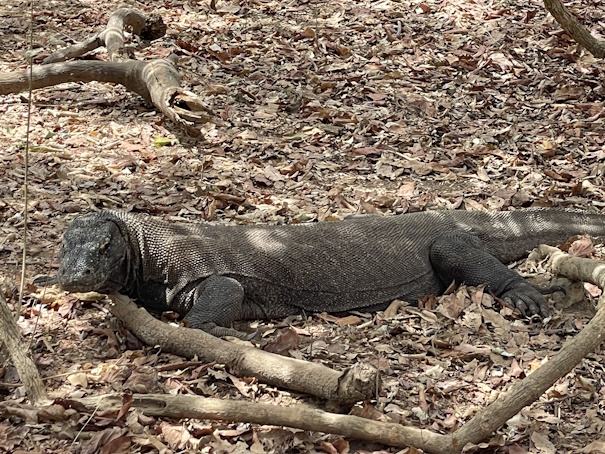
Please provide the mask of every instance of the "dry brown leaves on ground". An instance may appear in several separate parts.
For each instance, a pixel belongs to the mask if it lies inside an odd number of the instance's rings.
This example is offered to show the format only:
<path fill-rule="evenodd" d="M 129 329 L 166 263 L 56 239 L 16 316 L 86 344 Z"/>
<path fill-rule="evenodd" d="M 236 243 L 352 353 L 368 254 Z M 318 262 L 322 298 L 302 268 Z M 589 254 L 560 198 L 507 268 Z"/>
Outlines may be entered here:
<path fill-rule="evenodd" d="M 226 124 L 204 129 L 205 141 L 191 142 L 137 97 L 116 86 L 72 83 L 35 92 L 31 134 L 29 283 L 35 274 L 53 272 L 61 233 L 74 216 L 94 208 L 113 207 L 143 211 L 171 219 L 204 220 L 225 223 L 289 223 L 339 219 L 354 212 L 389 214 L 435 208 L 504 209 L 510 206 L 604 206 L 603 173 L 605 168 L 604 65 L 570 41 L 543 9 L 542 2 L 380 1 L 236 1 L 186 2 L 169 0 L 136 4 L 142 11 L 160 13 L 170 29 L 163 39 L 135 47 L 137 59 L 177 55 L 184 86 L 202 96 Z M 0 451 L 89 452 L 393 452 L 397 450 L 327 436 L 268 427 L 195 421 L 164 421 L 130 412 L 121 415 L 85 412 L 69 399 L 114 391 L 181 393 L 297 405 L 307 398 L 270 388 L 250 378 L 233 377 L 219 365 L 190 362 L 144 346 L 110 319 L 101 301 L 82 301 L 51 289 L 36 294 L 29 287 L 26 311 L 19 324 L 35 353 L 36 362 L 56 403 L 43 409 L 29 408 L 19 390 L 7 385 L 19 381 L 10 365 L 0 369 L 4 400 L 0 405 Z M 406 305 L 379 315 L 321 316 L 264 324 L 266 349 L 343 368 L 363 359 L 380 368 L 384 378 L 376 400 L 353 410 L 359 415 L 447 432 L 455 429 L 515 381 L 534 370 L 586 323 L 591 311 L 557 312 L 548 323 L 528 322 L 479 289 L 461 288 L 437 300 L 429 297 L 417 308 Z M 598 351 L 507 424 L 482 452 L 512 453 L 605 453 L 604 356 Z M 0 105 L 0 243 L 2 290 L 14 303 L 22 239 L 23 142 L 27 109 L 24 96 L 4 96 Z M 84 38 L 102 27 L 119 2 L 40 2 L 35 2 L 35 43 L 47 51 Z M 28 23 L 25 3 L 9 0 L 0 5 L 0 71 L 23 68 Z M 594 33 L 603 33 L 604 13 L 599 0 L 566 2 L 574 14 Z M 529 262 L 523 270 L 533 276 L 543 265 Z M 579 285 L 579 300 L 596 289 Z M 580 244 L 576 248 L 590 255 L 590 245 Z"/>

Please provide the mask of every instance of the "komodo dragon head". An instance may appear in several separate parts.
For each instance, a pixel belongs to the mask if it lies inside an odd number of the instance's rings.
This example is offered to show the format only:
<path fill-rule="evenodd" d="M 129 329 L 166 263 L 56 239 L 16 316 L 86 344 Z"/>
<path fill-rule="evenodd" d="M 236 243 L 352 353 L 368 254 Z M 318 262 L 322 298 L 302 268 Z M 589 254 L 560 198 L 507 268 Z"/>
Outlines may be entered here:
<path fill-rule="evenodd" d="M 65 290 L 72 292 L 84 292 L 95 291 L 101 293 L 114 293 L 124 288 L 128 280 L 129 245 L 128 240 L 113 220 L 92 215 L 75 219 L 64 234 L 62 247 L 59 256 L 60 264 L 57 277 L 59 285 Z"/>

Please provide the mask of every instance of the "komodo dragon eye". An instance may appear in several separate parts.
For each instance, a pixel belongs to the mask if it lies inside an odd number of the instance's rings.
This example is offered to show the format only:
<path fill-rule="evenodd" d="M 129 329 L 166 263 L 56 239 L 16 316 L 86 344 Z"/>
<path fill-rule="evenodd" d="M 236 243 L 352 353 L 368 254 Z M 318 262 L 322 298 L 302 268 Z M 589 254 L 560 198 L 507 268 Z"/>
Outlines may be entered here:
<path fill-rule="evenodd" d="M 100 243 L 99 248 L 99 252 L 103 252 L 107 250 L 109 246 L 110 242 L 110 238 L 106 238 Z"/>

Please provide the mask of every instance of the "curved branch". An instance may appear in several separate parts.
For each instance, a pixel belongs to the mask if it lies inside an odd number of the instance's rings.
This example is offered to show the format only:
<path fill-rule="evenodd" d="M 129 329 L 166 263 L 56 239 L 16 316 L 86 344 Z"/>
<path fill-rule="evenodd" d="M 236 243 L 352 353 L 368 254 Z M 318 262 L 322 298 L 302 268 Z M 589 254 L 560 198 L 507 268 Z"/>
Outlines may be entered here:
<path fill-rule="evenodd" d="M 69 82 L 85 82 L 96 81 L 120 84 L 144 97 L 147 101 L 152 102 L 148 90 L 141 90 L 136 83 L 136 75 L 141 72 L 145 62 L 132 61 L 124 62 L 77 61 L 71 62 L 55 63 L 41 66 L 34 66 L 32 70 L 32 88 L 37 89 Z M 0 95 L 20 92 L 28 89 L 29 75 L 27 70 L 21 70 L 7 73 L 0 73 Z"/>
<path fill-rule="evenodd" d="M 129 90 L 138 94 L 178 125 L 185 129 L 189 135 L 196 137 L 201 134 L 196 125 L 208 122 L 220 123 L 220 121 L 206 105 L 194 94 L 187 91 L 180 87 L 180 77 L 174 65 L 168 59 L 156 59 L 147 62 L 132 60 L 120 62 L 80 61 L 55 63 L 34 67 L 32 73 L 32 88 L 36 89 L 68 82 L 86 82 L 95 81 L 121 84 Z M 0 94 L 16 93 L 27 89 L 29 84 L 29 75 L 26 69 L 8 73 L 0 73 Z"/>
<path fill-rule="evenodd" d="M 72 58 L 78 57 L 99 47 L 104 44 L 107 49 L 109 57 L 111 61 L 119 61 L 128 59 L 124 45 L 124 31 L 129 30 L 134 34 L 142 37 L 145 39 L 156 39 L 164 35 L 166 31 L 166 26 L 160 16 L 152 14 L 148 17 L 141 12 L 130 8 L 119 8 L 110 15 L 106 28 L 101 32 L 86 40 L 63 49 L 59 49 L 43 60 L 43 64 L 57 63 Z"/>
<path fill-rule="evenodd" d="M 171 120 L 185 130 L 188 135 L 198 137 L 202 134 L 197 125 L 210 122 L 222 124 L 205 103 L 194 94 L 181 88 L 180 77 L 175 65 L 171 59 L 157 59 L 145 62 L 128 59 L 127 51 L 124 44 L 124 31 L 128 29 L 146 39 L 155 39 L 166 33 L 166 26 L 160 16 L 153 14 L 148 17 L 139 11 L 129 8 L 119 8 L 111 14 L 105 30 L 78 44 L 55 52 L 44 60 L 44 65 L 33 68 L 32 88 L 36 89 L 68 82 L 85 82 L 96 81 L 120 84 L 141 96 Z M 29 78 L 26 70 L 9 73 L 0 73 L 0 94 L 17 93 L 28 88 Z M 64 62 L 64 60 L 82 55 L 104 44 L 107 48 L 111 62 L 89 61 Z"/>
<path fill-rule="evenodd" d="M 148 416 L 168 417 L 177 419 L 188 418 L 218 420 L 284 426 L 305 430 L 343 435 L 348 437 L 401 447 L 415 446 L 429 453 L 450 453 L 440 450 L 440 442 L 447 437 L 427 430 L 410 427 L 404 427 L 398 424 L 380 422 L 355 416 L 335 414 L 303 406 L 285 407 L 262 403 L 228 400 L 187 395 L 172 396 L 160 394 L 133 394 L 132 406 Z M 95 408 L 112 411 L 120 410 L 123 405 L 121 396 L 113 395 L 75 399 L 91 410 Z"/>

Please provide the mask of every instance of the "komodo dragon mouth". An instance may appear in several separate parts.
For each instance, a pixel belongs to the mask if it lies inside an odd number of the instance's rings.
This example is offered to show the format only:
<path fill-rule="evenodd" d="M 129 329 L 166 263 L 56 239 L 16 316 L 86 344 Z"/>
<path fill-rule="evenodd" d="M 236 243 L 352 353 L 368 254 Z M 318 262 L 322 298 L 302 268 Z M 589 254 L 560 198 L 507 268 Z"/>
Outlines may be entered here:
<path fill-rule="evenodd" d="M 106 294 L 110 294 L 119 292 L 123 287 L 123 283 L 109 280 L 97 286 L 93 281 L 91 285 L 82 281 L 67 282 L 64 280 L 62 281 L 59 277 L 59 284 L 62 289 L 69 292 L 79 293 L 82 292 L 96 292 Z"/>

